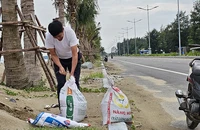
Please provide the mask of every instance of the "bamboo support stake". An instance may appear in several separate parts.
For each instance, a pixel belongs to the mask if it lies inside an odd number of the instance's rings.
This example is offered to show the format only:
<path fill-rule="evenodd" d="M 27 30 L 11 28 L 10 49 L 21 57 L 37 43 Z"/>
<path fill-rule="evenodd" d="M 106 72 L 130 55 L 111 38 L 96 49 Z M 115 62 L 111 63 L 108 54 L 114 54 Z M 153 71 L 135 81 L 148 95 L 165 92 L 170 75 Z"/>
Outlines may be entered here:
<path fill-rule="evenodd" d="M 53 61 L 52 62 L 51 57 L 49 53 L 48 54 L 47 52 L 48 58 L 49 56 L 48 63 L 50 63 L 50 64 L 54 70 Z M 43 38 L 43 42 L 45 46 L 45 40 L 44 39 L 46 36 L 44 31 L 42 31 L 43 37 L 42 37 L 41 33 L 40 36 L 42 40 Z M 35 18 L 36 20 L 38 25 L 41 26 L 41 24 L 39 20 L 35 14 Z"/>
<path fill-rule="evenodd" d="M 40 60 L 42 67 L 44 70 L 46 76 L 49 82 L 50 86 L 53 92 L 54 90 L 55 92 L 54 85 L 55 87 L 55 82 L 52 75 L 51 74 L 49 68 L 47 66 L 41 53 L 37 52 L 36 54 L 37 54 L 39 60 Z M 34 38 L 29 28 L 30 27 L 25 26 L 24 27 L 27 32 L 27 34 L 30 40 L 33 47 L 37 46 L 36 40 Z M 24 18 L 22 13 L 20 11 L 18 6 L 16 4 L 16 9 L 18 13 L 20 18 L 21 18 L 22 21 L 26 19 Z"/>
<path fill-rule="evenodd" d="M 45 41 L 43 35 L 42 37 L 42 32 L 41 31 L 43 30 L 38 30 L 38 32 L 42 40 L 43 44 L 44 45 L 45 45 Z M 32 21 L 34 21 L 35 25 L 37 25 L 37 24 L 34 19 L 34 16 L 31 14 L 30 13 Z"/>
<path fill-rule="evenodd" d="M 46 29 L 44 28 L 38 27 L 34 25 L 29 24 L 25 24 L 25 26 L 27 26 L 33 28 L 37 30 L 46 31 Z"/>
<path fill-rule="evenodd" d="M 10 25 L 23 26 L 28 26 L 33 28 L 37 30 L 40 30 L 46 32 L 46 29 L 42 27 L 38 27 L 34 25 L 30 24 L 30 22 L 26 21 L 22 22 L 20 21 L 16 21 L 14 22 L 0 22 L 0 25 Z"/>
<path fill-rule="evenodd" d="M 0 51 L 0 54 L 11 53 L 20 52 L 33 51 L 39 51 L 37 50 L 42 49 L 45 47 L 41 47 L 37 46 L 36 47 L 24 49 L 18 49 L 10 50 Z"/>
<path fill-rule="evenodd" d="M 50 71 L 45 62 L 43 58 L 42 54 L 37 52 L 38 53 L 36 53 L 40 61 L 46 75 L 52 89 L 54 90 L 55 83 L 53 77 L 50 72 Z M 33 39 L 31 41 L 33 42 L 31 43 L 36 43 L 36 41 L 34 41 L 34 39 L 32 35 L 30 30 L 28 29 L 26 29 L 28 35 L 30 39 Z"/>
<path fill-rule="evenodd" d="M 35 18 L 39 26 L 42 27 L 40 22 L 37 16 L 35 14 Z M 42 31 L 42 33 L 45 39 L 45 36 L 46 38 L 45 32 Z"/>
<path fill-rule="evenodd" d="M 26 23 L 29 23 L 27 22 L 16 21 L 12 22 L 1 22 L 0 25 L 13 25 L 22 26 Z"/>
<path fill-rule="evenodd" d="M 55 85 L 55 83 L 53 77 L 50 72 L 50 71 L 45 62 L 43 58 L 42 54 L 37 52 L 38 53 L 36 53 L 40 61 L 42 66 L 49 81 L 51 88 L 55 89 L 53 88 Z M 36 45 L 36 42 L 33 37 L 31 31 L 28 29 L 26 29 L 28 35 L 31 40 L 32 38 L 32 43 L 35 43 Z"/>
<path fill-rule="evenodd" d="M 1 81 L 2 84 L 5 80 L 5 69 L 4 69 Z"/>
<path fill-rule="evenodd" d="M 4 69 L 1 81 L 3 83 L 5 79 L 5 69 Z M 1 39 L 0 42 L 0 49 L 1 51 L 3 47 L 2 40 L 2 36 L 0 39 Z M 1 58 L 1 53 L 0 56 Z"/>

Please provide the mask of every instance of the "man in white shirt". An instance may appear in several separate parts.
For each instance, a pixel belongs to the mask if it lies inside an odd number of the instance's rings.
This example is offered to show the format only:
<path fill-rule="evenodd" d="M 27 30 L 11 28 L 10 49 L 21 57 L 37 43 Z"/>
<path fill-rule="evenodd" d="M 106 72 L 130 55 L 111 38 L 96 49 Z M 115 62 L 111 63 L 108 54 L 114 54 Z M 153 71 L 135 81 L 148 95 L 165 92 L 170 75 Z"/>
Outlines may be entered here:
<path fill-rule="evenodd" d="M 59 94 L 61 89 L 64 85 L 66 81 L 66 79 L 67 69 L 70 73 L 70 76 L 74 76 L 76 81 L 76 86 L 77 84 L 78 89 L 80 89 L 79 81 L 80 75 L 81 63 L 80 58 L 81 60 L 81 54 L 80 56 L 79 50 L 77 46 L 78 44 L 78 40 L 75 33 L 72 29 L 71 27 L 63 27 L 62 23 L 60 21 L 56 20 L 55 20 L 48 25 L 48 31 L 46 35 L 45 47 L 50 50 L 51 57 L 54 63 L 54 69 L 56 76 L 58 84 L 57 83 L 57 87 L 58 101 L 59 99 Z"/>

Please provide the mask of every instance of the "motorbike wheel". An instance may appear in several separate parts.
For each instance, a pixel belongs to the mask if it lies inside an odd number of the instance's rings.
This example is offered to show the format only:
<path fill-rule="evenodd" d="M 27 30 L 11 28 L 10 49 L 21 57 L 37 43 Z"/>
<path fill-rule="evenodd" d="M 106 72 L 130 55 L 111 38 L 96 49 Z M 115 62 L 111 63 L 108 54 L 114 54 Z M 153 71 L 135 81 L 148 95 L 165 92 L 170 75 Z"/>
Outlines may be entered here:
<path fill-rule="evenodd" d="M 186 116 L 186 121 L 188 128 L 193 129 L 195 129 L 199 123 L 200 122 L 195 122 L 191 120 Z"/>

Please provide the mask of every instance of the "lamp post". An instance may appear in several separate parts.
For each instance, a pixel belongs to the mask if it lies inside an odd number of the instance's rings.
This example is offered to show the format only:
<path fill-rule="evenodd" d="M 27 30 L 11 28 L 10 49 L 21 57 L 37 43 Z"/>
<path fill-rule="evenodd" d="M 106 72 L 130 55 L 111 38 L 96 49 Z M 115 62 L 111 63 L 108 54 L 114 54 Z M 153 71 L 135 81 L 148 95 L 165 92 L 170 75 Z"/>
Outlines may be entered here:
<path fill-rule="evenodd" d="M 148 4 L 146 10 L 145 8 L 137 7 L 139 9 L 147 11 L 148 22 L 148 26 L 149 38 L 149 54 L 151 54 L 151 50 L 150 37 L 150 31 L 149 18 L 149 11 L 154 9 L 160 6 L 155 6 L 149 9 Z"/>
<path fill-rule="evenodd" d="M 141 21 L 143 19 L 140 19 L 136 21 L 135 22 L 135 18 L 134 21 L 127 20 L 127 22 L 133 23 L 134 25 L 134 31 L 135 43 L 135 54 L 137 54 L 137 50 L 136 39 L 136 27 L 135 23 Z"/>
<path fill-rule="evenodd" d="M 177 0 L 178 10 L 178 28 L 179 42 L 179 54 L 181 57 L 181 41 L 180 28 L 180 24 L 179 11 L 179 0 Z"/>
<path fill-rule="evenodd" d="M 128 31 L 133 28 L 127 28 L 129 27 L 125 28 L 121 28 L 125 30 L 126 30 L 127 36 L 127 53 L 129 56 L 129 49 L 128 36 Z"/>

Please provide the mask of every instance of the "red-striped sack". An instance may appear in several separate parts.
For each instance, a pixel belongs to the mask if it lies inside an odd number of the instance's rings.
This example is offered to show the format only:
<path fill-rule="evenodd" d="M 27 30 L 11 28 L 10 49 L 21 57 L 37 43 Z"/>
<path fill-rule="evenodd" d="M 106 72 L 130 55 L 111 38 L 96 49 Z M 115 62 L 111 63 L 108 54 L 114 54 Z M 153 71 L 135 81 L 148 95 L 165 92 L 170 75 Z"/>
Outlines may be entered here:
<path fill-rule="evenodd" d="M 132 123 L 132 114 L 129 103 L 128 99 L 124 93 L 118 88 L 116 87 L 110 87 L 105 94 L 103 99 L 101 103 L 101 107 L 103 118 L 103 124 L 109 124 L 115 122 L 121 122 Z"/>

